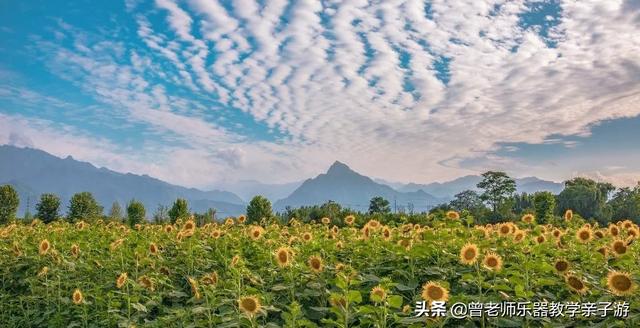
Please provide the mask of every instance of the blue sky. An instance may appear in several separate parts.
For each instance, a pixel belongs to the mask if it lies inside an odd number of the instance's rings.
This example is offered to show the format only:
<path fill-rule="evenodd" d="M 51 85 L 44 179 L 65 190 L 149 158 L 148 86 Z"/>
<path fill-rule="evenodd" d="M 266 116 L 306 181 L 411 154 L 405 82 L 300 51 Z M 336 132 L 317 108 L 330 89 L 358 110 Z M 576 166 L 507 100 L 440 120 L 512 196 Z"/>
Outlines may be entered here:
<path fill-rule="evenodd" d="M 252 1 L 170 0 L 74 1 L 0 1 L 0 143 L 39 148 L 60 156 L 68 155 L 119 171 L 147 174 L 181 185 L 208 187 L 250 178 L 265 182 L 286 182 L 314 176 L 338 159 L 367 175 L 400 182 L 442 181 L 491 169 L 502 169 L 515 176 L 537 175 L 557 182 L 580 174 L 629 186 L 640 180 L 640 107 L 640 8 L 633 0 L 591 1 L 503 1 L 497 0 L 441 1 Z"/>

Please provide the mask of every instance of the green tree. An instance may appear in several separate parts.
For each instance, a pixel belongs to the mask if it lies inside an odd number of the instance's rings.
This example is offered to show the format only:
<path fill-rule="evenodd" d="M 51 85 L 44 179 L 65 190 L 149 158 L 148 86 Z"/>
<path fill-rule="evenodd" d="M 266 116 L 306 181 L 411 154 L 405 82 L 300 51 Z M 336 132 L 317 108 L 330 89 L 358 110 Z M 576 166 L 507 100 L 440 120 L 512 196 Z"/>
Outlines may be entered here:
<path fill-rule="evenodd" d="M 484 190 L 480 197 L 485 202 L 491 207 L 494 216 L 498 216 L 498 211 L 503 212 L 504 208 L 503 204 L 512 196 L 516 189 L 516 182 L 504 172 L 496 171 L 489 171 L 482 174 L 483 180 L 478 183 L 477 187 Z M 506 213 L 501 213 L 503 217 Z"/>
<path fill-rule="evenodd" d="M 123 221 L 123 214 L 122 209 L 120 205 L 117 201 L 113 202 L 113 203 L 109 212 L 109 219 L 115 221 Z"/>
<path fill-rule="evenodd" d="M 146 217 L 146 213 L 144 205 L 140 202 L 135 200 L 131 200 L 127 206 L 127 221 L 130 226 L 134 226 L 136 224 L 144 222 Z"/>
<path fill-rule="evenodd" d="M 627 219 L 633 220 L 636 224 L 640 224 L 640 183 L 634 188 L 620 188 L 611 199 L 608 203 L 612 211 L 612 220 L 617 221 Z"/>
<path fill-rule="evenodd" d="M 569 208 L 584 218 L 591 218 L 596 219 L 601 223 L 605 223 L 609 221 L 611 217 L 611 209 L 607 202 L 610 193 L 615 190 L 615 187 L 609 183 L 600 183 L 590 179 L 578 177 L 565 182 L 565 188 L 558 196 L 558 207 L 559 213 L 563 213 Z"/>
<path fill-rule="evenodd" d="M 68 209 L 67 220 L 70 222 L 74 222 L 82 220 L 94 220 L 103 216 L 103 207 L 98 203 L 90 192 L 81 192 L 73 195 L 70 201 Z"/>
<path fill-rule="evenodd" d="M 260 222 L 261 219 L 264 218 L 270 219 L 273 215 L 271 202 L 266 198 L 259 195 L 252 198 L 248 205 L 246 210 L 247 218 L 247 222 L 251 223 L 255 223 Z"/>
<path fill-rule="evenodd" d="M 533 201 L 534 205 L 535 215 L 539 223 L 544 223 L 553 217 L 555 211 L 556 205 L 556 199 L 555 195 L 547 191 L 543 191 L 534 193 L 533 197 Z"/>
<path fill-rule="evenodd" d="M 50 193 L 46 193 L 41 195 L 39 203 L 36 206 L 36 210 L 37 212 L 36 217 L 41 220 L 45 223 L 49 223 L 55 220 L 59 217 L 59 210 L 61 202 L 59 197 L 57 195 Z"/>
<path fill-rule="evenodd" d="M 475 218 L 480 222 L 482 222 L 488 211 L 478 193 L 472 190 L 465 190 L 455 195 L 453 200 L 449 203 L 449 207 L 459 212 L 466 210 Z"/>
<path fill-rule="evenodd" d="M 6 223 L 15 218 L 19 204 L 19 198 L 18 194 L 14 188 L 10 185 L 4 185 L 0 187 L 0 224 Z"/>
<path fill-rule="evenodd" d="M 368 210 L 370 214 L 387 214 L 391 212 L 391 207 L 390 209 L 389 201 L 379 196 L 375 196 L 377 197 L 373 197 L 370 201 L 369 208 Z"/>
<path fill-rule="evenodd" d="M 167 206 L 160 204 L 159 204 L 156 210 L 153 215 L 153 222 L 157 224 L 162 224 L 168 221 L 169 215 L 168 216 L 169 211 Z"/>
<path fill-rule="evenodd" d="M 186 200 L 182 198 L 177 198 L 172 207 L 169 211 L 168 214 L 172 224 L 173 224 L 179 219 L 186 219 L 190 217 L 187 200 Z"/>

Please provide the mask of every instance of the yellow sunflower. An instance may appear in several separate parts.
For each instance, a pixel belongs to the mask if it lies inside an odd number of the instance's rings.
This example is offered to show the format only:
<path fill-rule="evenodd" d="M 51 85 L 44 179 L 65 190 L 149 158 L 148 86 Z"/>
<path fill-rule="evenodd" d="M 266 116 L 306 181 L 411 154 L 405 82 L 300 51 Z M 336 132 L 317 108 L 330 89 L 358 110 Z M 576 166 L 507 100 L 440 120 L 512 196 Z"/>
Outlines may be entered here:
<path fill-rule="evenodd" d="M 614 271 L 610 271 L 607 277 L 607 285 L 609 289 L 614 295 L 621 296 L 632 295 L 635 288 L 635 285 L 631 278 L 630 274 L 626 272 Z"/>
<path fill-rule="evenodd" d="M 447 289 L 443 287 L 439 284 L 435 282 L 429 281 L 422 286 L 422 291 L 421 295 L 423 299 L 430 302 L 435 301 L 447 301 L 449 297 L 449 293 Z"/>
<path fill-rule="evenodd" d="M 503 263 L 502 259 L 498 254 L 491 252 L 490 252 L 485 255 L 483 262 L 484 267 L 492 271 L 499 272 L 502 268 Z"/>
<path fill-rule="evenodd" d="M 256 315 L 261 310 L 261 306 L 260 301 L 257 297 L 253 296 L 244 296 L 246 297 L 241 297 L 238 301 L 239 309 L 245 314 L 250 317 L 252 317 Z"/>
<path fill-rule="evenodd" d="M 475 263 L 476 263 L 477 260 L 479 255 L 479 250 L 477 245 L 470 243 L 468 243 L 462 247 L 460 253 L 460 262 L 467 265 L 471 265 Z"/>

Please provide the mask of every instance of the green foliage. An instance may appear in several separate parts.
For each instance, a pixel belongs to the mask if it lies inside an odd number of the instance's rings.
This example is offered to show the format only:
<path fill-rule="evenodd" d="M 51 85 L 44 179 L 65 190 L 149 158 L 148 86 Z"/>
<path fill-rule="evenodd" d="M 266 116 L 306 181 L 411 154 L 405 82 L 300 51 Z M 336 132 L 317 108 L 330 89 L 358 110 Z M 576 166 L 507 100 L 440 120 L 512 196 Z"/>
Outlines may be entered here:
<path fill-rule="evenodd" d="M 115 221 L 123 221 L 124 216 L 123 213 L 122 209 L 119 203 L 117 201 L 113 203 L 109 212 L 109 219 Z"/>
<path fill-rule="evenodd" d="M 174 203 L 171 209 L 169 210 L 168 214 L 172 224 L 173 224 L 179 219 L 186 219 L 190 217 L 190 215 L 187 200 L 182 198 L 178 198 Z"/>
<path fill-rule="evenodd" d="M 516 182 L 505 173 L 498 171 L 489 171 L 482 174 L 483 180 L 478 183 L 477 187 L 484 190 L 480 197 L 484 201 L 491 207 L 494 215 L 499 215 L 499 209 L 501 209 L 501 205 L 512 196 L 516 189 Z"/>
<path fill-rule="evenodd" d="M 70 201 L 68 209 L 67 220 L 70 222 L 74 222 L 82 220 L 86 220 L 90 221 L 102 217 L 103 213 L 103 207 L 98 204 L 98 203 L 90 192 L 81 192 L 73 195 Z"/>
<path fill-rule="evenodd" d="M 389 201 L 379 196 L 375 196 L 377 197 L 373 197 L 370 201 L 369 208 L 369 213 L 372 214 L 386 214 L 391 212 Z"/>
<path fill-rule="evenodd" d="M 169 211 L 168 207 L 164 205 L 160 204 L 158 206 L 153 214 L 152 219 L 153 217 L 153 222 L 157 224 L 163 224 L 169 221 L 169 214 L 168 216 Z"/>
<path fill-rule="evenodd" d="M 619 189 L 608 203 L 612 210 L 612 220 L 617 221 L 627 219 L 633 220 L 636 224 L 640 223 L 640 183 L 635 188 L 623 188 Z"/>
<path fill-rule="evenodd" d="M 533 196 L 533 200 L 535 212 L 535 215 L 539 223 L 545 223 L 551 218 L 552 218 L 555 212 L 556 203 L 556 199 L 554 195 L 550 192 L 536 192 Z"/>
<path fill-rule="evenodd" d="M 0 187 L 0 224 L 4 224 L 14 219 L 16 215 L 19 204 L 19 198 L 18 194 L 14 188 L 10 185 L 4 185 Z"/>
<path fill-rule="evenodd" d="M 144 205 L 140 202 L 135 200 L 131 200 L 127 207 L 127 221 L 130 226 L 134 226 L 135 224 L 144 223 L 146 216 L 146 211 Z"/>
<path fill-rule="evenodd" d="M 565 188 L 558 196 L 558 208 L 560 214 L 569 209 L 579 214 L 584 218 L 595 219 L 602 223 L 610 221 L 611 215 L 611 209 L 607 204 L 608 196 L 615 188 L 610 183 L 601 183 L 585 178 L 575 178 L 565 182 Z"/>
<path fill-rule="evenodd" d="M 57 195 L 49 193 L 41 194 L 40 200 L 36 207 L 37 212 L 36 217 L 41 220 L 45 223 L 49 223 L 55 220 L 59 217 L 59 210 L 61 202 L 59 197 Z"/>
<path fill-rule="evenodd" d="M 260 222 L 263 218 L 268 219 L 272 219 L 273 215 L 271 202 L 266 198 L 259 195 L 252 198 L 248 205 L 246 210 L 247 218 L 247 223 L 256 223 Z"/>

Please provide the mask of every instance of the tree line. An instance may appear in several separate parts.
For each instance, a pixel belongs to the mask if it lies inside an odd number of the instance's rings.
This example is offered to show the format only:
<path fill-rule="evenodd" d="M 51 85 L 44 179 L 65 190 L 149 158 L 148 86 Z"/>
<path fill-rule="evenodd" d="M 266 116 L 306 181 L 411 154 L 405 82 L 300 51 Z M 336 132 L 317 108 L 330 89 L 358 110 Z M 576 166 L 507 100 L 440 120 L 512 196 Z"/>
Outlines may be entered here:
<path fill-rule="evenodd" d="M 538 222 L 544 223 L 570 209 L 584 218 L 591 219 L 603 224 L 613 221 L 628 219 L 640 223 L 640 183 L 632 188 L 626 187 L 617 189 L 611 184 L 580 177 L 565 181 L 563 190 L 557 195 L 547 191 L 531 193 L 516 193 L 516 181 L 503 172 L 497 171 L 488 171 L 482 175 L 482 179 L 477 185 L 478 191 L 466 190 L 456 194 L 450 202 L 432 208 L 429 213 L 452 210 L 465 211 L 473 218 L 475 223 L 488 223 L 515 220 L 527 213 L 535 214 Z M 128 222 L 131 226 L 147 220 L 147 213 L 143 203 L 134 199 L 127 203 L 124 211 L 117 201 L 113 203 L 108 214 L 104 215 L 104 209 L 89 192 L 80 192 L 72 196 L 67 207 L 67 215 L 63 218 L 60 213 L 61 201 L 57 195 L 49 193 L 42 194 L 36 206 L 35 218 L 47 223 L 59 219 L 70 221 L 106 219 Z M 321 220 L 323 218 L 340 218 L 350 215 L 363 214 L 348 208 L 344 208 L 336 202 L 328 201 L 321 205 L 305 206 L 294 208 L 288 207 L 282 212 L 274 213 L 270 201 L 262 196 L 256 196 L 249 203 L 246 210 L 246 218 L 249 223 L 263 222 L 267 220 L 276 220 L 286 222 L 293 218 L 305 221 Z M 216 217 L 216 209 L 210 209 L 203 213 L 190 212 L 187 200 L 178 197 L 170 208 L 160 204 L 151 217 L 152 221 L 158 223 L 174 223 L 179 219 L 194 218 L 198 224 L 215 221 Z M 373 197 L 370 202 L 367 214 L 380 216 L 383 221 L 411 221 L 425 213 L 407 213 L 403 211 L 392 213 L 389 201 L 381 197 Z M 11 185 L 2 185 L 0 189 L 0 225 L 15 219 L 20 200 L 16 191 Z M 23 219 L 30 220 L 32 217 L 28 210 Z"/>

